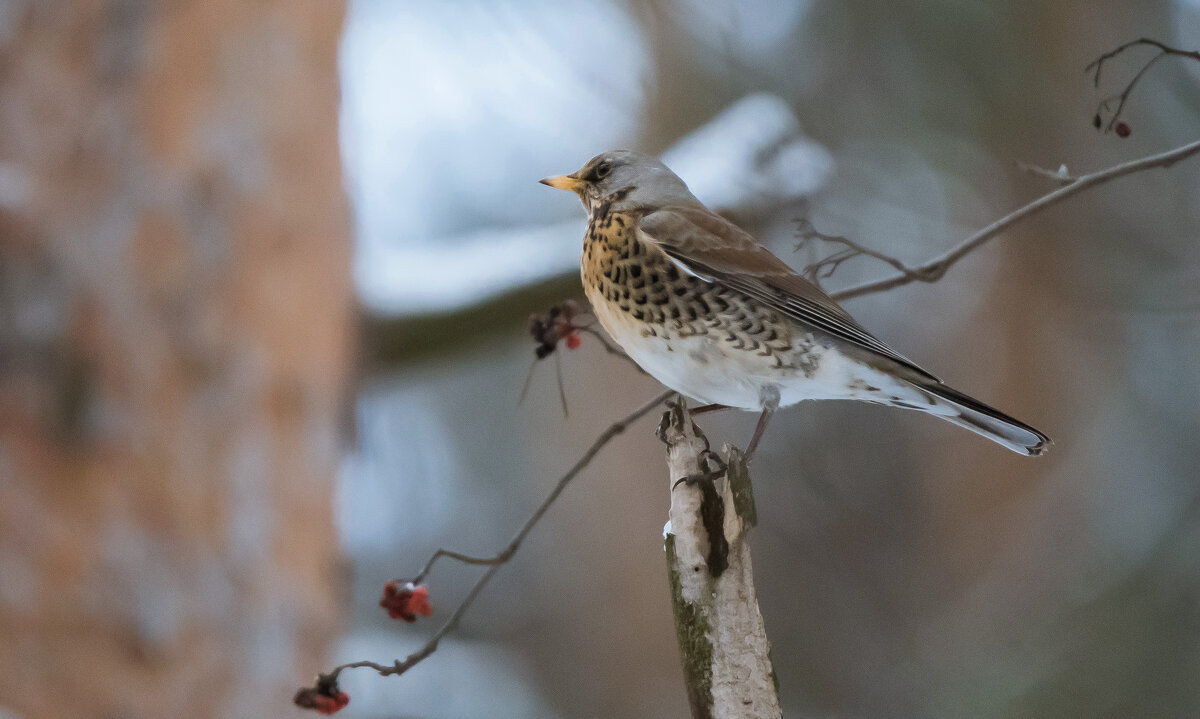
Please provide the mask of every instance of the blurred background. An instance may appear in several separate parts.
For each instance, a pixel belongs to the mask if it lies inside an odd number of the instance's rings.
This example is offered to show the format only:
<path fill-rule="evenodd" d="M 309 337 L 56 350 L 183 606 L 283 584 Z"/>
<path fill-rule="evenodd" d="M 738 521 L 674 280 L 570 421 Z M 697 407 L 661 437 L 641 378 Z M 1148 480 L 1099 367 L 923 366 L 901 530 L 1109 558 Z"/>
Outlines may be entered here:
<path fill-rule="evenodd" d="M 383 581 L 412 574 L 438 545 L 484 556 L 502 546 L 595 435 L 660 390 L 589 339 L 561 358 L 570 417 L 560 407 L 552 358 L 536 366 L 526 401 L 517 401 L 534 353 L 525 318 L 581 291 L 576 270 L 585 216 L 575 199 L 535 184 L 616 146 L 661 153 L 703 200 L 752 231 L 798 268 L 834 248 L 795 250 L 797 217 L 914 264 L 934 256 L 990 221 L 1054 188 L 1016 162 L 1082 173 L 1193 141 L 1200 125 L 1200 62 L 1160 61 L 1130 97 L 1127 140 L 1091 128 L 1097 100 L 1121 89 L 1153 52 L 1135 50 L 1111 64 L 1098 93 L 1082 68 L 1102 52 L 1142 35 L 1194 49 L 1200 36 L 1200 2 L 1175 2 L 579 1 L 87 0 L 0 0 L 0 714 L 3 719 L 299 716 L 291 692 L 337 662 L 402 657 L 420 645 L 478 577 L 477 569 L 441 564 L 431 580 L 434 618 L 398 626 L 376 606 Z M 1091 190 L 1027 222 L 966 259 L 941 281 L 855 300 L 847 307 L 882 339 L 960 388 L 1048 432 L 1058 444 L 1046 458 L 1028 461 L 935 419 L 867 405 L 820 402 L 784 410 L 772 424 L 753 467 L 761 522 L 751 537 L 760 596 L 787 717 L 1185 717 L 1200 711 L 1200 159 Z M 613 443 L 571 487 L 436 655 L 400 679 L 348 672 L 349 717 L 686 717 L 660 538 L 670 498 L 652 416 Z M 702 418 L 712 441 L 746 442 L 755 417 L 730 414 Z M 889 274 L 865 258 L 840 268 L 830 290 Z"/>

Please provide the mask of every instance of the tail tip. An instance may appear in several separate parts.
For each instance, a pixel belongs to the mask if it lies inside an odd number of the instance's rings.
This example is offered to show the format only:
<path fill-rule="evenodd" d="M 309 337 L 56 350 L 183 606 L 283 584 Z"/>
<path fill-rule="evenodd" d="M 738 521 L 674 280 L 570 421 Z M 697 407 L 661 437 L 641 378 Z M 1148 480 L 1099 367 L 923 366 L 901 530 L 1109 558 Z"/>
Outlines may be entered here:
<path fill-rule="evenodd" d="M 1039 441 L 1034 444 L 1024 446 L 1024 452 L 1027 456 L 1036 457 L 1044 455 L 1050 450 L 1054 443 L 1051 439 L 1043 435 L 1039 435 Z"/>
<path fill-rule="evenodd" d="M 1038 442 L 1024 446 L 1024 451 L 1027 456 L 1035 457 L 1045 455 L 1055 443 L 1047 436 L 1035 430 Z"/>

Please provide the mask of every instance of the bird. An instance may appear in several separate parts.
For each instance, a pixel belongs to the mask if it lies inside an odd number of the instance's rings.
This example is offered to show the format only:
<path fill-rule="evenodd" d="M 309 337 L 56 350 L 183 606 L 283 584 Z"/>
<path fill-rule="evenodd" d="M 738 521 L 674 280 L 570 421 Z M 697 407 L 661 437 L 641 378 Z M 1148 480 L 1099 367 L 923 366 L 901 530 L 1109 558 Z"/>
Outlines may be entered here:
<path fill-rule="evenodd" d="M 856 400 L 923 412 L 964 428 L 1027 457 L 1043 454 L 1052 443 L 1046 434 L 951 387 L 875 337 L 821 289 L 787 265 L 750 234 L 705 206 L 676 174 L 656 157 L 631 150 L 613 150 L 597 155 L 573 173 L 541 179 L 540 183 L 577 194 L 588 214 L 581 264 L 582 284 L 598 323 L 640 367 L 671 390 L 707 404 L 696 411 L 731 407 L 760 413 L 745 455 L 752 456 L 775 410 L 811 399 Z"/>

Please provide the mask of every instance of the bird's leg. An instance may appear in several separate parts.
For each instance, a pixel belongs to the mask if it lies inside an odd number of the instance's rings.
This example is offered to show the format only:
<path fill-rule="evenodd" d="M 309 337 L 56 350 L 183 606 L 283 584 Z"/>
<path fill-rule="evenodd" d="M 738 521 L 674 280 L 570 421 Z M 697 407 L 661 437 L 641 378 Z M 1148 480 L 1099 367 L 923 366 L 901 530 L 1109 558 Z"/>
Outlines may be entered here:
<path fill-rule="evenodd" d="M 725 463 L 716 453 L 712 452 L 707 439 L 693 423 L 693 429 L 696 434 L 704 443 L 704 448 L 699 454 L 699 472 L 685 477 L 674 483 L 673 488 L 681 484 L 692 486 L 701 483 L 709 484 L 716 479 L 724 474 L 727 468 Z M 667 402 L 668 410 L 664 413 L 656 430 L 656 434 L 660 440 L 669 445 L 670 441 L 667 435 L 668 430 L 674 425 L 679 425 L 683 420 L 683 414 L 681 410 L 682 396 Z M 701 409 L 707 408 L 713 410 L 724 408 L 724 405 L 708 405 Z"/>
<path fill-rule="evenodd" d="M 707 439 L 705 439 L 706 447 L 700 456 L 702 471 L 698 474 L 688 476 L 676 482 L 675 486 L 681 483 L 685 483 L 691 486 L 701 482 L 710 482 L 723 475 L 727 471 L 727 466 L 720 456 L 710 450 L 707 446 Z M 696 415 L 730 409 L 734 407 L 717 403 L 712 403 L 689 410 L 692 415 Z"/>
<path fill-rule="evenodd" d="M 674 421 L 672 413 L 677 411 L 676 407 L 664 412 L 655 433 L 662 442 L 668 443 L 665 432 L 668 426 Z M 723 410 L 733 408 L 726 405 L 718 404 L 714 403 L 700 406 L 689 410 L 690 415 L 694 415 Z M 677 396 L 682 399 L 681 395 Z"/>
<path fill-rule="evenodd" d="M 659 424 L 656 430 L 656 434 L 660 441 L 667 443 L 665 431 L 672 421 L 672 410 L 667 410 L 662 416 Z M 732 407 L 721 404 L 714 403 L 700 406 L 689 410 L 690 415 L 696 415 L 728 409 L 732 409 Z M 672 401 L 682 400 L 683 395 L 676 395 L 676 400 Z M 668 405 L 672 404 L 669 400 Z"/>
<path fill-rule="evenodd" d="M 763 409 L 756 426 L 754 433 L 746 450 L 744 457 L 747 463 L 752 456 L 771 418 L 779 405 L 780 399 L 779 388 L 775 385 L 767 385 L 760 391 L 760 399 L 763 405 Z"/>
<path fill-rule="evenodd" d="M 775 410 L 772 408 L 764 408 L 757 423 L 754 433 L 746 450 L 745 457 L 747 461 L 751 458 L 764 432 L 767 425 Z"/>

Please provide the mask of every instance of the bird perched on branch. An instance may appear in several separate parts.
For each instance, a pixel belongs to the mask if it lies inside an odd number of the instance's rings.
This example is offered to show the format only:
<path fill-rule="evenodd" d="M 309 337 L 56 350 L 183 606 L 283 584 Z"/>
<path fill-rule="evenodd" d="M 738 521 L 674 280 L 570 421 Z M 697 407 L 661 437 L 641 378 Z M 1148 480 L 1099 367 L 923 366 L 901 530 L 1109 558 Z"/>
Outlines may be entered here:
<path fill-rule="evenodd" d="M 1047 435 L 952 388 L 870 334 L 816 285 L 806 280 L 742 229 L 706 208 L 668 167 L 651 156 L 619 149 L 596 156 L 575 173 L 543 179 L 541 183 L 578 194 L 589 214 L 581 266 L 584 289 L 602 326 L 642 368 L 671 389 L 716 407 L 731 407 L 762 412 L 746 454 L 752 455 L 775 409 L 809 399 L 851 399 L 916 410 L 939 417 L 1025 455 L 1040 455 L 1051 444 Z"/>

